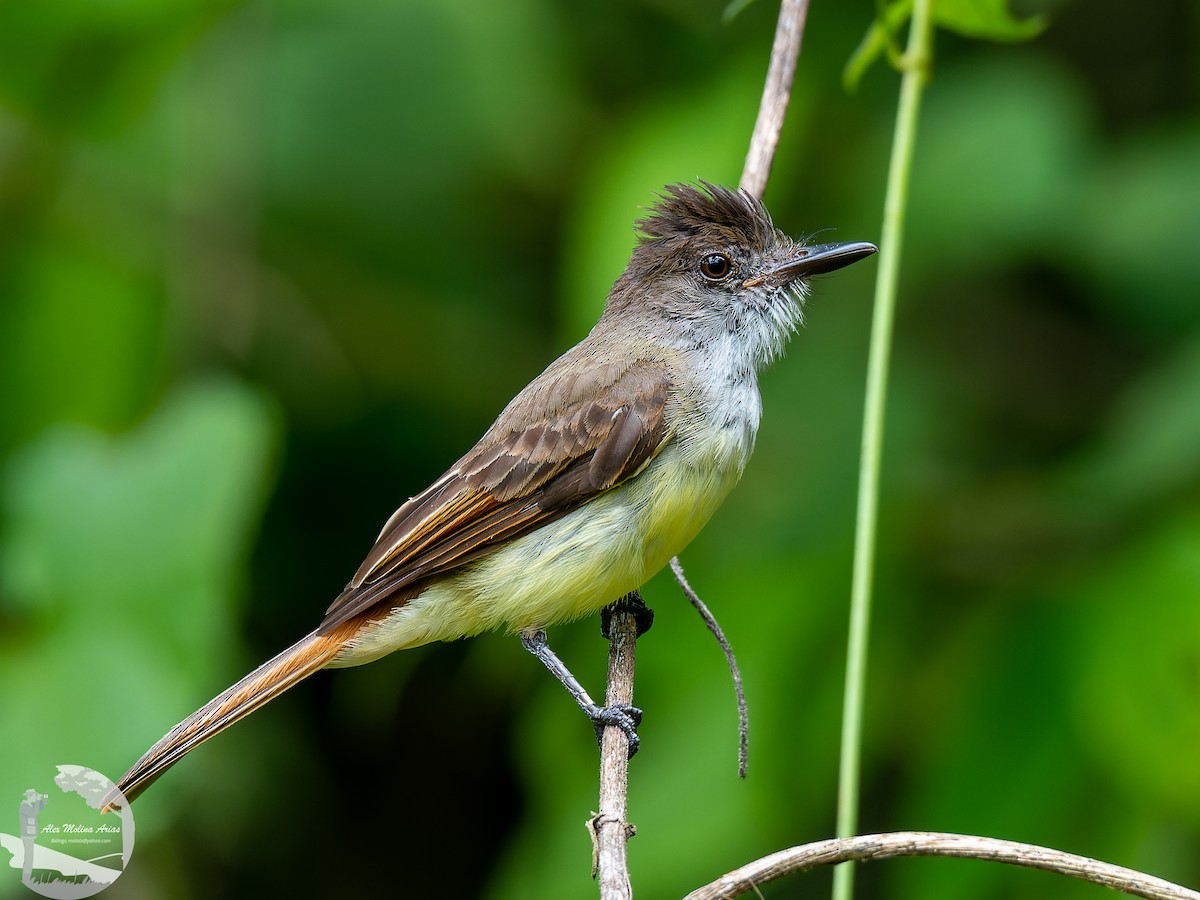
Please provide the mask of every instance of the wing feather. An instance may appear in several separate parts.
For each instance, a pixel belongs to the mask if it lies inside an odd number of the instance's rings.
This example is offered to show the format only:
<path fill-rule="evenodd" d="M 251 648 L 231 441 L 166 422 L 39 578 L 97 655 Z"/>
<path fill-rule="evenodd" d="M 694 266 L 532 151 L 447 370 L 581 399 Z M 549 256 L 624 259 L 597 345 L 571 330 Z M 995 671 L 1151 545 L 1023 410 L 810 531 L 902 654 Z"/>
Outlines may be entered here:
<path fill-rule="evenodd" d="M 622 369 L 611 365 L 585 379 L 567 365 L 556 379 L 554 365 L 519 396 L 477 445 L 428 489 L 409 500 L 391 517 L 355 577 L 328 610 L 318 632 L 325 633 L 348 620 L 385 604 L 390 609 L 418 594 L 425 580 L 469 563 L 503 543 L 515 539 L 562 516 L 642 470 L 669 439 L 666 411 L 674 386 L 664 363 L 641 360 Z"/>

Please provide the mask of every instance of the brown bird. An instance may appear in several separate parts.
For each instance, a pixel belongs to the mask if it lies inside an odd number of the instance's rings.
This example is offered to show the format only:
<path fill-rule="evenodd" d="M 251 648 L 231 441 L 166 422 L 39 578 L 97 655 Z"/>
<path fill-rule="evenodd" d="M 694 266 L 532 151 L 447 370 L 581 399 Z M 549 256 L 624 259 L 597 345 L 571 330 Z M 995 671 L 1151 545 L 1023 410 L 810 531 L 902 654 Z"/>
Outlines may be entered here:
<path fill-rule="evenodd" d="M 737 482 L 752 451 L 762 409 L 756 373 L 779 353 L 801 320 L 807 278 L 843 267 L 877 251 L 868 243 L 803 245 L 777 231 L 764 205 L 749 194 L 704 183 L 671 185 L 638 226 L 640 237 L 626 269 L 611 289 L 602 317 L 584 340 L 561 356 L 514 398 L 479 442 L 429 487 L 402 505 L 386 523 L 366 559 L 313 632 L 262 665 L 175 726 L 126 773 L 117 786 L 130 801 L 182 756 L 321 668 L 359 665 L 398 650 L 502 628 L 521 635 L 526 645 L 562 678 L 565 671 L 546 647 L 542 628 L 591 613 L 642 585 L 690 542 Z M 635 749 L 637 710 L 597 708 L 580 689 L 572 692 L 594 721 L 625 727 Z"/>

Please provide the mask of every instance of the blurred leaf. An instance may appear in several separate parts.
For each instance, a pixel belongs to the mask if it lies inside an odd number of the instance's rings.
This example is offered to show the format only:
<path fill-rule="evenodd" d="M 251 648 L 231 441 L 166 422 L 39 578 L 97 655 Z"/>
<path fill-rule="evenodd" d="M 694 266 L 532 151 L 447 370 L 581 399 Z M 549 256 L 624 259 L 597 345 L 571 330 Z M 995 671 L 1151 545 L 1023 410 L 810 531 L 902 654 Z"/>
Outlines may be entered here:
<path fill-rule="evenodd" d="M 892 712 L 892 731 L 905 772 L 899 786 L 904 795 L 897 818 L 918 828 L 1005 837 L 1018 837 L 1031 842 L 1058 846 L 1071 831 L 1073 806 L 1087 781 L 1077 762 L 1078 744 L 1062 713 L 1072 680 L 1071 662 L 1061 651 L 1068 644 L 1074 625 L 1060 610 L 1040 602 L 1019 618 L 998 619 L 988 606 L 965 612 L 966 627 L 957 627 L 946 644 L 931 644 L 925 658 L 908 657 L 904 684 L 891 691 L 900 708 Z M 1028 874 L 986 865 L 955 866 L 929 864 L 891 868 L 884 876 L 891 888 L 884 896 L 943 898 L 1011 896 L 1012 886 L 1029 879 Z M 1045 896 L 1076 896 L 1069 885 Z M 1087 886 L 1079 893 L 1086 898 L 1094 888 Z"/>
<path fill-rule="evenodd" d="M 743 12 L 753 4 L 756 0 L 730 0 L 722 12 L 722 22 L 728 24 L 732 22 Z"/>
<path fill-rule="evenodd" d="M 880 55 L 887 51 L 894 60 L 898 60 L 901 50 L 897 38 L 898 29 L 911 17 L 912 7 L 912 0 L 896 0 L 879 11 L 860 43 L 845 65 L 843 72 L 843 86 L 850 91 L 856 89 L 865 73 Z"/>
<path fill-rule="evenodd" d="M 48 5 L 33 3 L 0 3 L 0 98 L 58 128 L 91 130 L 122 124 L 146 102 L 166 70 L 193 37 L 215 17 L 233 4 L 234 0 L 120 0 L 106 3 L 89 0 L 62 0 Z"/>
<path fill-rule="evenodd" d="M 568 159 L 562 149 L 578 120 L 576 110 L 580 104 L 582 89 L 575 76 L 567 45 L 566 25 L 551 6 L 534 0 L 512 0 L 501 7 L 482 7 L 473 0 L 447 0 L 437 6 L 446 12 L 453 29 L 450 45 L 456 57 L 449 62 L 463 73 L 467 94 L 460 98 L 467 120 L 484 132 L 483 142 L 494 162 L 499 162 L 534 186 L 544 181 L 547 167 L 560 165 Z M 500 70 L 506 74 L 502 79 L 493 76 Z"/>
<path fill-rule="evenodd" d="M 1045 16 L 1039 15 L 1024 19 L 1016 19 L 1008 8 L 1009 0 L 934 0 L 934 20 L 940 26 L 963 36 L 999 42 L 1011 42 L 1027 40 L 1039 35 L 1048 24 Z"/>
<path fill-rule="evenodd" d="M 5 354 L 0 357 L 0 390 L 6 398 L 6 414 L 0 427 L 0 438 L 9 443 L 28 438 L 53 421 L 73 421 L 105 427 L 123 426 L 143 407 L 161 347 L 163 297 L 143 274 L 83 241 L 53 237 L 32 245 L 8 287 L 7 301 L 0 309 L 0 323 L 8 340 Z"/>
<path fill-rule="evenodd" d="M 283 7 L 271 24 L 279 30 L 263 48 L 270 102 L 265 108 L 272 191 L 283 206 L 354 229 L 360 241 L 405 228 L 419 244 L 413 249 L 436 280 L 461 260 L 461 248 L 443 238 L 447 230 L 465 227 L 478 186 L 464 173 L 505 171 L 519 175 L 535 188 L 569 158 L 563 151 L 580 106 L 560 23 L 550 8 L 533 0 L 484 7 L 461 0 L 440 4 L 323 3 L 309 0 Z M 424 161 L 416 177 L 396 169 L 399 153 Z M 403 108 L 394 107 L 394 90 L 403 93 Z M 436 209 L 438 228 L 431 228 L 431 211 Z"/>
<path fill-rule="evenodd" d="M 906 266 L 945 272 L 1000 265 L 1018 255 L 1039 258 L 1053 254 L 1053 248 L 1074 241 L 1071 226 L 1079 212 L 1080 194 L 1089 188 L 1089 125 L 1076 81 L 1043 57 L 1019 58 L 1012 54 L 955 66 L 924 102 L 920 153 L 915 162 L 911 195 L 911 246 L 906 248 Z"/>
<path fill-rule="evenodd" d="M 1142 804 L 1159 806 L 1200 825 L 1200 685 L 1200 518 L 1194 510 L 1155 528 L 1094 569 L 1081 587 L 1078 656 L 1075 711 L 1089 738 L 1086 744 L 1095 760 L 1105 767 L 1109 778 Z"/>
<path fill-rule="evenodd" d="M 115 438 L 78 427 L 60 427 L 24 449 L 3 469 L 0 494 L 5 526 L 0 552 L 2 610 L 9 624 L 0 638 L 0 682 L 6 685 L 5 703 L 0 708 L 0 733 L 24 735 L 0 746 L 0 774 L 8 781 L 59 763 L 85 764 L 116 778 L 149 744 L 228 676 L 238 639 L 233 632 L 238 563 L 262 501 L 267 460 L 276 427 L 271 410 L 254 393 L 234 384 L 208 384 L 179 392 L 139 429 Z"/>
<path fill-rule="evenodd" d="M 1093 168 L 1088 181 L 1090 189 L 1078 207 L 1062 251 L 1093 288 L 1093 297 L 1110 308 L 1117 306 L 1122 317 L 1169 336 L 1200 323 L 1200 253 L 1195 252 L 1196 235 L 1200 233 L 1200 204 L 1183 200 L 1200 195 L 1200 128 L 1191 123 L 1162 128 L 1123 145 Z"/>
<path fill-rule="evenodd" d="M 1008 0 L 934 0 L 933 17 L 935 25 L 965 37 L 998 42 L 1012 42 L 1028 40 L 1039 35 L 1048 24 L 1046 17 L 1039 15 L 1024 19 L 1016 19 L 1008 9 Z M 891 49 L 894 62 L 899 59 L 900 51 L 896 36 L 900 28 L 911 16 L 913 0 L 896 0 L 882 9 L 845 66 L 842 80 L 848 91 L 856 88 L 865 72 L 885 50 Z"/>
<path fill-rule="evenodd" d="M 1066 485 L 1091 517 L 1103 516 L 1104 520 L 1127 516 L 1177 496 L 1185 496 L 1190 487 L 1200 482 L 1200 367 L 1200 335 L 1193 335 L 1157 366 L 1141 374 L 1115 402 L 1108 422 L 1094 443 L 1067 475 Z"/>

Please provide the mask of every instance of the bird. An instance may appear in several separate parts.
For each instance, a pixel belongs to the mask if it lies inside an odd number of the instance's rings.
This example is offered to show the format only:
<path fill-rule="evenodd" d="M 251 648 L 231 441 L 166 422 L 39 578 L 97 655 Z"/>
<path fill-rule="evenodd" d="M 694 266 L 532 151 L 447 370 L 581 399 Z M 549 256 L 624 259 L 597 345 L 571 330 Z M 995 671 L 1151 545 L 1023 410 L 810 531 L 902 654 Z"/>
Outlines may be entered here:
<path fill-rule="evenodd" d="M 878 248 L 865 242 L 815 244 L 793 240 L 776 227 L 763 201 L 744 191 L 702 181 L 667 185 L 636 225 L 637 240 L 626 268 L 609 292 L 602 314 L 590 332 L 518 393 L 474 446 L 429 486 L 402 504 L 386 522 L 364 560 L 315 629 L 172 727 L 115 785 L 129 803 L 184 755 L 319 670 L 364 664 L 397 651 L 500 629 L 517 635 L 552 669 L 545 628 L 593 613 L 641 586 L 695 537 L 741 477 L 753 450 L 762 410 L 757 374 L 778 356 L 802 321 L 809 279 L 871 256 Z M 575 695 L 595 721 L 621 725 L 633 737 L 639 710 L 599 708 Z"/>

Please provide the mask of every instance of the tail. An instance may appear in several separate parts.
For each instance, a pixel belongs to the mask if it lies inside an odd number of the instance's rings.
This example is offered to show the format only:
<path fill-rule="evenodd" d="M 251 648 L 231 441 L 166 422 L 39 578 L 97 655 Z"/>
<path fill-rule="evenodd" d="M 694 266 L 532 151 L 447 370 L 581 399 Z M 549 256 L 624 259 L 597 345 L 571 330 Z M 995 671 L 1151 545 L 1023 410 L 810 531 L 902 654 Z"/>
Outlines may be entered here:
<path fill-rule="evenodd" d="M 313 632 L 256 669 L 179 723 L 142 756 L 115 786 L 127 801 L 132 801 L 166 770 L 199 745 L 258 709 L 330 662 L 344 646 L 354 628 L 352 623 L 347 623 L 327 634 Z M 105 808 L 122 806 L 114 791 L 106 801 Z"/>

